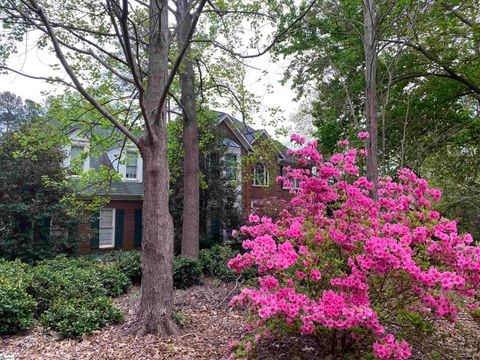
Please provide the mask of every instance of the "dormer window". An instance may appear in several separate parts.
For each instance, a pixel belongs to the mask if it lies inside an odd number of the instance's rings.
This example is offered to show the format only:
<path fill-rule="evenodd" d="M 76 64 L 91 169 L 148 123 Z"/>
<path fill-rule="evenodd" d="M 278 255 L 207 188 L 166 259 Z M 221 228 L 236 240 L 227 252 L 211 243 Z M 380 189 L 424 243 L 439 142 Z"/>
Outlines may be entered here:
<path fill-rule="evenodd" d="M 81 172 L 88 170 L 88 158 L 81 162 L 82 157 L 82 153 L 86 152 L 86 146 L 79 144 L 75 144 L 71 146 L 68 159 L 68 165 L 74 175 L 80 175 Z"/>
<path fill-rule="evenodd" d="M 126 154 L 126 171 L 125 175 L 126 179 L 135 180 L 137 179 L 138 163 L 138 157 L 137 153 L 132 151 L 128 151 Z"/>
<path fill-rule="evenodd" d="M 253 170 L 253 186 L 260 186 L 264 187 L 268 186 L 269 180 L 269 173 L 267 167 L 264 163 L 256 163 Z"/>

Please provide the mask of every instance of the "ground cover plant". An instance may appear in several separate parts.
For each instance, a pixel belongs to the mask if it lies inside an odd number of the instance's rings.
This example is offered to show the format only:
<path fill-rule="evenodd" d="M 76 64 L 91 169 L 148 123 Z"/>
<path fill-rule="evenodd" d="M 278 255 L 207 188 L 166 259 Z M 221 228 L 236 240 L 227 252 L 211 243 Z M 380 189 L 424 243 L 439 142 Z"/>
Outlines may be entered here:
<path fill-rule="evenodd" d="M 10 261 L 0 260 L 0 335 L 9 334 L 16 334 L 28 330 L 34 321 L 34 316 L 37 303 L 33 297 L 26 291 L 31 281 L 30 266 L 19 261 Z"/>
<path fill-rule="evenodd" d="M 52 259 L 40 261 L 34 266 L 17 261 L 0 260 L 0 334 L 16 334 L 28 331 L 37 320 L 46 330 L 51 330 L 61 337 L 68 338 L 79 338 L 107 325 L 120 323 L 124 317 L 123 313 L 113 305 L 112 299 L 126 293 L 132 284 L 140 284 L 142 267 L 141 252 L 137 251 L 127 252 L 119 251 L 78 257 L 58 256 Z M 178 256 L 174 262 L 174 286 L 179 289 L 185 289 L 202 283 L 203 274 L 201 265 L 199 260 Z M 226 270 L 227 257 L 223 257 L 223 265 Z"/>
<path fill-rule="evenodd" d="M 301 136 L 292 136 L 292 140 L 304 148 L 290 152 L 299 157 L 298 163 L 305 169 L 292 169 L 286 176 L 276 179 L 287 183 L 295 179 L 300 180 L 300 189 L 295 191 L 294 197 L 282 211 L 278 220 L 253 215 L 249 217 L 250 225 L 240 228 L 241 234 L 246 238 L 242 245 L 246 252 L 230 260 L 229 267 L 238 272 L 251 267 L 258 267 L 258 284 L 243 289 L 241 293 L 232 299 L 232 303 L 246 306 L 250 312 L 248 327 L 251 333 L 240 341 L 232 343 L 232 357 L 245 358 L 254 355 L 255 344 L 272 334 L 293 332 L 330 340 L 331 353 L 341 346 L 342 353 L 368 357 L 373 355 L 381 359 L 408 359 L 411 355 L 408 340 L 429 332 L 435 319 L 447 319 L 455 323 L 460 307 L 475 309 L 474 299 L 480 279 L 480 247 L 474 246 L 471 234 L 458 234 L 456 222 L 442 217 L 431 206 L 440 200 L 441 194 L 439 190 L 429 188 L 427 182 L 407 169 L 400 170 L 396 178 L 386 177 L 378 181 L 377 200 L 371 198 L 375 186 L 359 173 L 367 151 L 350 148 L 347 140 L 340 142 L 341 151 L 326 160 L 318 153 L 316 142 L 307 142 Z M 359 133 L 360 140 L 367 138 L 369 133 Z M 314 175 L 310 169 L 312 165 L 316 167 Z"/>

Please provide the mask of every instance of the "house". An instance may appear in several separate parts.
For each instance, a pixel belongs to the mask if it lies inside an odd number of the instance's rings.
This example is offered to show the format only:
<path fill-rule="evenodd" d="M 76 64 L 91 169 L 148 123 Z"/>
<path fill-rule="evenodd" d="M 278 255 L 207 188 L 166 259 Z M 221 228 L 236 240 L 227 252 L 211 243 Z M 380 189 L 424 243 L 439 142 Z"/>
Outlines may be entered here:
<path fill-rule="evenodd" d="M 143 166 L 141 157 L 134 147 L 123 143 L 106 151 L 95 157 L 84 157 L 89 148 L 89 140 L 81 137 L 74 130 L 71 134 L 71 145 L 67 150 L 68 154 L 65 165 L 69 166 L 76 165 L 77 172 L 104 167 L 115 169 L 120 173 L 122 181 L 112 182 L 108 191 L 109 203 L 100 210 L 99 214 L 91 224 L 80 225 L 80 231 L 92 234 L 89 242 L 81 243 L 80 252 L 85 253 L 98 250 L 119 249 L 129 250 L 141 247 L 142 233 Z M 286 187 L 281 183 L 275 182 L 276 178 L 284 172 L 284 167 L 295 165 L 295 160 L 286 154 L 286 149 L 274 141 L 265 130 L 257 130 L 227 114 L 218 112 L 217 128 L 224 137 L 225 152 L 223 157 L 225 165 L 225 176 L 235 183 L 239 195 L 238 206 L 245 217 L 277 199 L 287 199 L 291 196 L 289 191 L 292 187 Z"/>

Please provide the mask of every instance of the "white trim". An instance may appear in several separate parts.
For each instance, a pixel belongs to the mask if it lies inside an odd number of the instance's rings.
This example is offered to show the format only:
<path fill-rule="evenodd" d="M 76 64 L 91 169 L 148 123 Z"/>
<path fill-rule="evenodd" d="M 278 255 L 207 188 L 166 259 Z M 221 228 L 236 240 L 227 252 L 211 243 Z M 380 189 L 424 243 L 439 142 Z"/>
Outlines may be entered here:
<path fill-rule="evenodd" d="M 295 189 L 294 190 L 300 189 L 300 179 L 294 178 L 287 178 L 283 180 L 282 181 L 282 189 L 287 190 Z M 285 167 L 282 167 L 282 177 L 285 178 L 287 173 L 285 173 Z M 294 186 L 285 186 L 285 180 L 291 183 Z"/>
<path fill-rule="evenodd" d="M 261 133 L 259 137 L 254 138 L 254 139 L 252 142 L 252 147 L 257 140 L 260 136 L 265 135 L 267 140 L 274 146 L 281 158 L 282 158 L 285 160 L 286 158 L 275 142 L 272 139 L 266 130 L 262 129 L 263 130 L 258 130 L 262 132 Z"/>
<path fill-rule="evenodd" d="M 71 165 L 72 161 L 71 157 L 72 155 L 72 149 L 73 147 L 77 147 L 82 148 L 81 153 L 83 153 L 87 154 L 86 158 L 85 158 L 81 172 L 87 172 L 90 168 L 90 156 L 88 156 L 89 150 L 89 143 L 85 141 L 73 140 L 69 146 L 68 145 L 67 154 L 68 155 L 65 159 L 64 165 L 70 169 L 72 169 Z M 76 177 L 80 176 L 80 174 L 73 174 L 72 177 Z M 82 156 L 82 154 L 79 155 Z"/>
<path fill-rule="evenodd" d="M 115 246 L 115 240 L 116 214 L 116 209 L 114 208 L 104 208 L 100 210 L 99 224 L 98 235 L 98 240 L 99 248 L 105 249 L 108 248 L 114 248 Z M 102 210 L 112 210 L 112 244 L 103 244 L 105 245 L 100 244 L 100 240 L 101 222 L 101 218 Z"/>
<path fill-rule="evenodd" d="M 138 151 L 127 149 L 125 152 L 125 172 L 124 177 L 125 181 L 138 181 L 139 177 L 139 156 Z M 134 154 L 135 156 L 135 164 L 136 162 L 135 169 L 135 177 L 132 177 L 128 178 L 127 175 L 127 170 L 129 165 L 128 162 L 128 154 Z"/>
<path fill-rule="evenodd" d="M 266 164 L 261 162 L 258 162 L 254 164 L 253 169 L 253 177 L 252 186 L 255 187 L 268 187 L 269 185 L 269 170 Z M 259 164 L 263 166 L 264 169 L 263 174 L 264 183 L 262 184 L 256 184 L 256 166 L 259 165 Z"/>
<path fill-rule="evenodd" d="M 249 151 L 253 151 L 253 149 L 251 145 L 246 138 L 241 132 L 233 123 L 232 119 L 228 114 L 224 114 L 224 116 L 218 121 L 218 125 L 219 125 L 223 122 L 225 122 L 226 126 L 235 134 L 240 141 L 242 143 L 243 147 Z M 227 120 L 229 121 L 224 121 Z"/>

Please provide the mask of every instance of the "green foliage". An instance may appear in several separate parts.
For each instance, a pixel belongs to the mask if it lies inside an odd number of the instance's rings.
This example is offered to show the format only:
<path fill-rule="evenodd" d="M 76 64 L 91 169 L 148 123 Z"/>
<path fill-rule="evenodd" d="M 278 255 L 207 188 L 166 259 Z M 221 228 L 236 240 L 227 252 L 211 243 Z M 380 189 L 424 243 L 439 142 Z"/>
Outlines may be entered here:
<path fill-rule="evenodd" d="M 93 331 L 109 324 L 118 324 L 124 320 L 124 316 L 122 312 L 114 307 L 110 299 L 104 296 L 100 296 L 92 298 L 85 297 L 69 298 L 59 297 L 41 317 L 41 322 L 43 326 L 56 332 L 61 336 L 65 338 L 79 338 L 85 334 L 89 334 Z"/>
<path fill-rule="evenodd" d="M 118 252 L 115 258 L 114 266 L 121 272 L 128 276 L 133 284 L 140 284 L 142 275 L 142 256 L 141 251 L 130 251 L 128 252 Z"/>
<path fill-rule="evenodd" d="M 202 267 L 199 260 L 198 260 L 183 256 L 178 256 L 174 258 L 173 273 L 173 277 L 174 287 L 178 289 L 186 289 L 192 286 L 202 284 Z"/>
<path fill-rule="evenodd" d="M 190 320 L 190 318 L 185 313 L 180 310 L 173 311 L 172 318 L 175 322 L 175 323 L 181 327 L 184 327 Z"/>
<path fill-rule="evenodd" d="M 67 173 L 63 165 L 64 153 L 60 145 L 50 141 L 51 131 L 43 124 L 39 122 L 31 122 L 21 126 L 19 131 L 0 134 L 0 193 L 1 202 L 0 207 L 0 257 L 11 259 L 17 258 L 30 263 L 43 259 L 52 257 L 60 253 L 72 254 L 76 252 L 80 239 L 77 229 L 78 220 L 82 218 L 73 208 L 65 205 L 62 200 L 69 191 L 66 180 Z"/>
<path fill-rule="evenodd" d="M 240 223 L 240 211 L 236 205 L 237 195 L 236 184 L 225 178 L 224 173 L 225 165 L 221 159 L 225 150 L 224 136 L 217 127 L 219 113 L 205 109 L 198 112 L 199 134 L 199 145 L 201 153 L 200 164 L 200 233 L 201 239 L 206 240 L 202 245 L 207 246 L 221 241 L 222 236 L 215 225 L 223 224 L 228 228 L 237 228 Z M 168 157 L 171 175 L 170 180 L 170 199 L 169 208 L 174 221 L 176 235 L 181 234 L 183 206 L 183 155 L 183 148 L 182 141 L 183 123 L 181 117 L 169 122 L 167 128 L 169 141 L 168 146 Z M 176 252 L 180 247 L 180 238 L 176 236 Z M 207 216 L 210 216 L 212 227 L 207 229 Z"/>
<path fill-rule="evenodd" d="M 205 249 L 201 250 L 199 258 L 202 268 L 203 272 L 205 276 L 217 278 L 225 282 L 234 281 L 238 276 L 234 271 L 228 269 L 227 264 L 230 259 L 236 256 L 237 253 L 238 252 L 227 246 L 223 246 L 217 245 L 209 249 Z"/>
<path fill-rule="evenodd" d="M 36 302 L 33 298 L 27 291 L 29 285 L 30 275 L 30 270 L 29 266 L 18 261 L 10 262 L 0 260 L 0 335 L 9 334 L 16 334 L 29 329 L 33 323 L 36 306 Z"/>
<path fill-rule="evenodd" d="M 447 217 L 460 219 L 459 229 L 472 233 L 475 239 L 480 235 L 478 212 L 480 197 L 478 193 L 480 166 L 478 159 L 480 139 L 479 123 L 480 67 L 478 26 L 474 19 L 480 15 L 480 8 L 474 0 L 447 3 L 433 1 L 376 3 L 379 22 L 379 43 L 377 76 L 378 122 L 378 156 L 381 175 L 394 175 L 399 168 L 408 167 L 443 191 L 444 195 L 439 208 Z M 334 152 L 337 141 L 344 138 L 353 139 L 357 132 L 366 128 L 364 116 L 365 98 L 363 31 L 364 24 L 362 2 L 357 0 L 320 0 L 315 3 L 314 10 L 306 16 L 307 26 L 300 31 L 290 31 L 273 50 L 277 56 L 287 56 L 290 61 L 284 78 L 291 80 L 299 97 L 305 96 L 298 117 L 298 132 L 303 133 L 305 120 L 316 126 L 308 135 L 317 137 L 320 150 L 325 156 Z M 309 1 L 301 1 L 288 11 L 278 10 L 279 22 L 289 23 Z"/>
<path fill-rule="evenodd" d="M 108 296 L 115 297 L 120 295 L 126 292 L 131 284 L 130 277 L 121 270 L 115 265 L 108 265 L 99 267 L 98 276 L 103 288 L 106 290 Z"/>
<path fill-rule="evenodd" d="M 106 295 L 107 291 L 103 286 L 98 276 L 99 268 L 94 263 L 86 261 L 80 261 L 76 259 L 72 261 L 66 257 L 57 258 L 52 261 L 43 261 L 33 269 L 33 278 L 31 288 L 32 293 L 38 302 L 38 311 L 40 314 L 47 310 L 59 297 L 66 299 L 87 298 L 93 298 Z"/>

